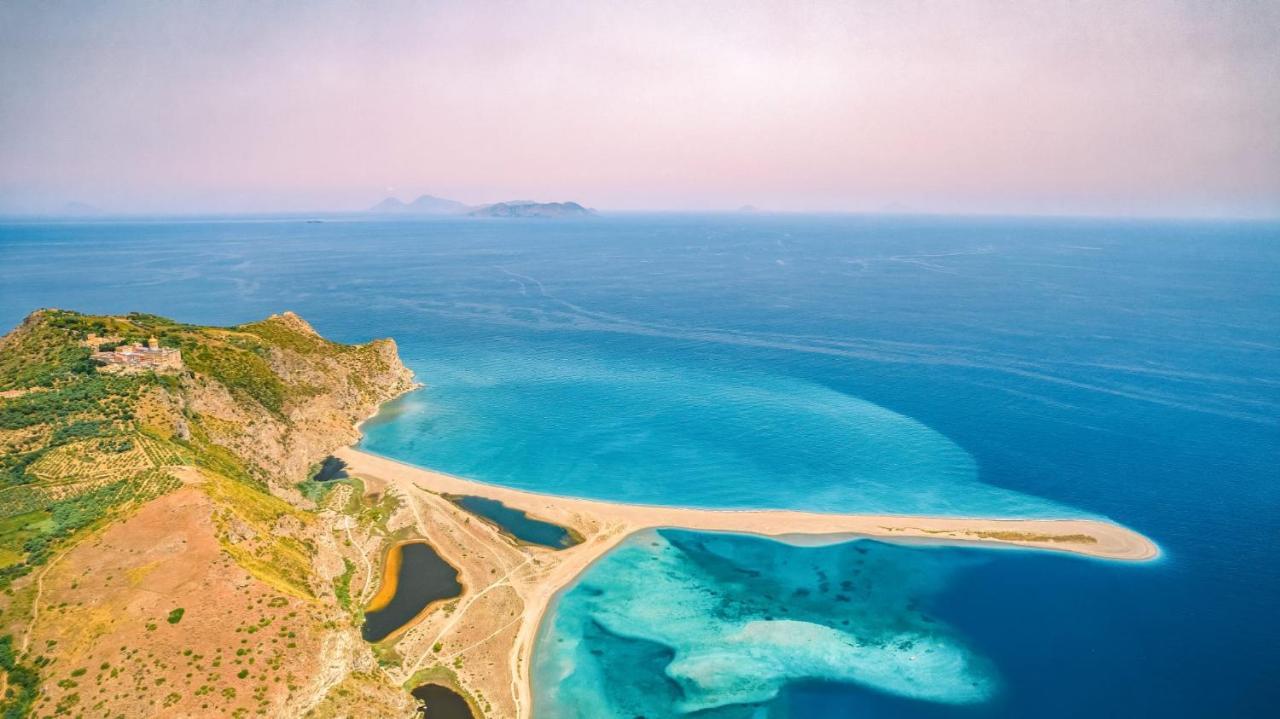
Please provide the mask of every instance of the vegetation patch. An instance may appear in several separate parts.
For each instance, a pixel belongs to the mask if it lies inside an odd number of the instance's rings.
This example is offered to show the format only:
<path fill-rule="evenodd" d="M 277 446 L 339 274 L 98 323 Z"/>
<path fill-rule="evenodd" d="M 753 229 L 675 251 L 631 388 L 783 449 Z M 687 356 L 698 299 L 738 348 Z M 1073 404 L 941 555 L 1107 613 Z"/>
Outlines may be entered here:
<path fill-rule="evenodd" d="M 44 659 L 37 657 L 32 663 L 23 663 L 15 652 L 13 635 L 0 636 L 0 670 L 4 670 L 6 687 L 4 695 L 0 702 L 0 716 L 4 719 L 18 719 L 29 716 L 36 699 L 39 695 L 40 677 L 39 669 Z"/>
<path fill-rule="evenodd" d="M 356 565 L 349 559 L 344 557 L 344 572 L 334 580 L 335 591 L 335 595 L 341 607 L 347 611 L 359 615 L 358 611 L 353 605 L 350 590 L 350 586 L 351 580 L 356 569 Z"/>
<path fill-rule="evenodd" d="M 344 484 L 350 485 L 350 480 L 339 479 L 327 481 L 317 481 L 313 479 L 309 479 L 294 485 L 303 496 L 317 505 L 320 505 L 333 489 L 337 486 Z"/>
<path fill-rule="evenodd" d="M 179 484 L 176 479 L 163 473 L 145 472 L 135 478 L 105 484 L 75 495 L 51 502 L 45 511 L 6 517 L 0 527 L 0 547 L 8 551 L 8 558 L 17 560 L 0 568 L 0 587 L 8 586 L 15 578 L 28 574 L 34 567 L 44 564 L 59 546 L 78 532 L 106 519 L 124 505 L 149 499 L 176 488 Z"/>
<path fill-rule="evenodd" d="M 217 345 L 197 342 L 193 340 L 183 344 L 183 356 L 188 366 L 217 380 L 233 392 L 252 399 L 268 410 L 278 415 L 283 412 L 287 392 L 284 384 L 261 355 L 250 350 L 229 345 Z"/>
<path fill-rule="evenodd" d="M 1064 543 L 1083 544 L 1096 544 L 1098 540 L 1094 536 L 1083 534 L 1052 534 L 1032 532 L 1005 530 L 963 530 L 963 534 L 983 539 L 991 539 L 1010 542 Z M 927 530 L 921 530 L 928 534 L 953 534 L 954 530 Z"/>
<path fill-rule="evenodd" d="M 264 340 L 271 345 L 291 350 L 304 355 L 313 354 L 324 350 L 341 352 L 352 348 L 326 340 L 317 334 L 303 330 L 277 318 L 270 318 L 263 321 L 241 325 L 237 329 L 251 334 Z"/>

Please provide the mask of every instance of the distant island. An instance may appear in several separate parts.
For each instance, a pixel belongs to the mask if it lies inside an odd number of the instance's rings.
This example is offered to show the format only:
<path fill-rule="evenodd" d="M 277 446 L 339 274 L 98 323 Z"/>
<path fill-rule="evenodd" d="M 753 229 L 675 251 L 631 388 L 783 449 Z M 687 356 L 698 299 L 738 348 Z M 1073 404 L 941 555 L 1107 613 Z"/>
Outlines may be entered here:
<path fill-rule="evenodd" d="M 470 217 L 505 218 L 548 217 L 546 218 L 592 216 L 596 214 L 594 210 L 585 207 L 575 202 L 557 202 L 541 203 L 529 201 L 514 201 L 497 203 L 476 208 L 467 213 Z"/>
<path fill-rule="evenodd" d="M 472 209 L 467 205 L 457 201 L 437 197 L 430 195 L 423 195 L 410 203 L 405 203 L 394 197 L 387 198 L 370 208 L 367 212 L 380 213 L 444 215 L 442 214 L 460 214 Z"/>
<path fill-rule="evenodd" d="M 367 210 L 369 213 L 407 215 L 454 215 L 483 218 L 553 218 L 594 216 L 597 212 L 576 202 L 538 202 L 527 200 L 508 201 L 485 205 L 473 206 L 453 200 L 427 195 L 423 195 L 412 202 L 406 203 L 394 197 L 387 198 Z"/>

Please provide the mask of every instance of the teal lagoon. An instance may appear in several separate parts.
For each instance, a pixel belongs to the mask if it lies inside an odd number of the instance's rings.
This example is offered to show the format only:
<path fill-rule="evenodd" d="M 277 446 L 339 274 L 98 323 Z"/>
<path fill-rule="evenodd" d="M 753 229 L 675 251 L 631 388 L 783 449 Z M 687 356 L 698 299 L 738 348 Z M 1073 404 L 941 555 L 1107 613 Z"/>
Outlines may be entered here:
<path fill-rule="evenodd" d="M 809 679 L 837 682 L 914 700 L 961 705 L 988 702 L 999 690 L 997 670 L 944 623 L 929 614 L 925 606 L 957 566 L 938 553 L 867 541 L 816 547 L 798 547 L 759 537 L 700 533 L 678 530 L 654 530 L 637 533 L 590 568 L 558 601 L 553 616 L 539 631 L 534 664 L 535 712 L 538 717 L 617 719 L 684 716 L 749 717 L 768 707 L 786 686 Z"/>

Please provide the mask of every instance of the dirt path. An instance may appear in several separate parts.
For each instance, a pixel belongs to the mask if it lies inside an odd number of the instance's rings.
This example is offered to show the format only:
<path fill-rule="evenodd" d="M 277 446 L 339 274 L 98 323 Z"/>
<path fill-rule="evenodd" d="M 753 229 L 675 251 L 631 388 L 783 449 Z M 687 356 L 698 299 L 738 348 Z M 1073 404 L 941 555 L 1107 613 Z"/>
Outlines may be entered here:
<path fill-rule="evenodd" d="M 24 634 L 19 653 L 24 654 L 28 651 L 31 637 L 38 619 L 40 602 L 44 589 L 44 580 L 47 574 L 54 569 L 61 560 L 83 542 L 94 535 L 90 534 L 66 549 L 48 563 L 35 579 L 36 592 L 32 604 L 30 618 Z"/>
<path fill-rule="evenodd" d="M 364 565 L 364 579 L 363 586 L 357 598 L 357 604 L 363 606 L 368 598 L 374 570 L 372 563 L 369 558 L 369 553 L 363 549 L 367 543 L 362 543 L 358 544 L 354 539 L 351 530 L 355 520 L 349 517 L 345 517 L 343 521 L 347 539 L 351 546 L 356 547 L 361 547 L 362 551 L 359 553 Z"/>
<path fill-rule="evenodd" d="M 492 590 L 500 586 L 508 586 L 510 577 L 516 572 L 525 567 L 530 560 L 526 559 L 525 561 L 509 570 L 496 580 L 478 591 L 471 594 L 465 601 L 460 603 L 449 620 L 439 631 L 431 642 L 426 645 L 432 647 L 446 637 L 449 633 L 466 615 L 466 610 L 478 600 Z M 433 654 L 423 653 L 408 672 L 409 677 L 422 668 L 423 662 L 430 657 L 435 658 Z"/>

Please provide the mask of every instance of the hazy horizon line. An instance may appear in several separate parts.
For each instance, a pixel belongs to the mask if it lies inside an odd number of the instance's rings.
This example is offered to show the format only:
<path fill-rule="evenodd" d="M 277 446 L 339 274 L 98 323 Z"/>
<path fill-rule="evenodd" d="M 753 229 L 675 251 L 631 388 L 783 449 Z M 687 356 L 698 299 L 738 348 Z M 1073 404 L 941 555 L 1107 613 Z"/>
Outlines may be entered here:
<path fill-rule="evenodd" d="M 756 206 L 746 209 L 740 207 L 611 209 L 606 207 L 593 207 L 580 203 L 606 217 L 636 215 L 734 216 L 863 217 L 1083 220 L 1144 221 L 1280 222 L 1280 214 L 1181 214 L 1078 212 L 1055 213 L 982 210 L 954 211 L 919 209 L 813 210 L 774 209 Z M 469 217 L 465 212 L 449 213 L 378 212 L 369 208 L 361 210 L 316 209 L 312 210 L 188 210 L 153 212 L 96 210 L 88 213 L 35 211 L 23 212 L 0 211 L 0 221 L 51 221 L 87 224 L 100 221 L 162 220 L 298 220 L 332 218 L 398 221 L 467 220 L 509 220 L 514 218 Z M 519 202 L 523 199 L 466 205 L 475 208 L 506 202 Z M 574 221 L 589 221 L 593 218 L 558 218 Z M 579 202 L 575 200 L 549 200 L 548 202 Z M 544 221 L 551 218 L 523 218 Z"/>

